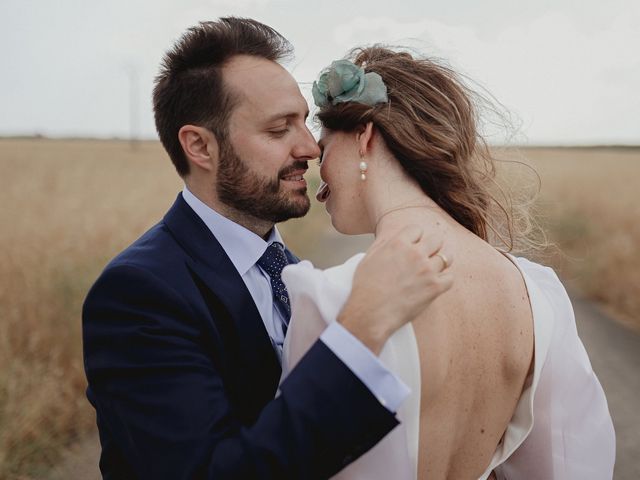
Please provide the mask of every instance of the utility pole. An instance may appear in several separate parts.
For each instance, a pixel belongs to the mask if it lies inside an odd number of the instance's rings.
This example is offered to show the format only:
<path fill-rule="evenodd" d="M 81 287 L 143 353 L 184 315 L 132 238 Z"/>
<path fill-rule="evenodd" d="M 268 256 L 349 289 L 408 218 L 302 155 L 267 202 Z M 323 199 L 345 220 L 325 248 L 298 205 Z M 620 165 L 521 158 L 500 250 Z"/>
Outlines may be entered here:
<path fill-rule="evenodd" d="M 129 134 L 130 148 L 134 151 L 138 149 L 139 145 L 139 109 L 138 72 L 136 67 L 130 64 L 126 67 L 129 83 Z"/>

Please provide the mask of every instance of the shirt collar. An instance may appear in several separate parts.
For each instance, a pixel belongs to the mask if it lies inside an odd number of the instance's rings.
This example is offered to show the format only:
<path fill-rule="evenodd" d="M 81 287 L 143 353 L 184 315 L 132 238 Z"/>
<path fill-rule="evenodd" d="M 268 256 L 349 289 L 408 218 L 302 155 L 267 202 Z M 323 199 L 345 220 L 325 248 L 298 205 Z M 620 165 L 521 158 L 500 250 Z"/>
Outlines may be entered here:
<path fill-rule="evenodd" d="M 254 266 L 264 253 L 269 245 L 274 242 L 279 242 L 284 245 L 283 239 L 275 225 L 271 231 L 267 241 L 244 227 L 227 218 L 211 208 L 195 196 L 185 186 L 183 190 L 182 195 L 185 201 L 203 221 L 220 244 L 234 265 L 240 275 L 244 276 L 250 268 Z"/>

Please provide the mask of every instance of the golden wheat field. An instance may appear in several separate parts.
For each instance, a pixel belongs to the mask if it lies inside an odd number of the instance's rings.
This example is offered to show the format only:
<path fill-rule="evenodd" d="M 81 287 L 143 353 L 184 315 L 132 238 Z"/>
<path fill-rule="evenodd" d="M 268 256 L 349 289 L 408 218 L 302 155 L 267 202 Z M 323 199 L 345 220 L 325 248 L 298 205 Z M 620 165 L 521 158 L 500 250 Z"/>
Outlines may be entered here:
<path fill-rule="evenodd" d="M 0 413 L 0 478 L 40 478 L 57 460 L 62 447 L 94 428 L 94 414 L 84 395 L 85 383 L 82 362 L 80 311 L 85 293 L 109 259 L 162 217 L 182 185 L 158 142 L 141 142 L 134 150 L 129 143 L 114 141 L 71 141 L 36 139 L 6 139 L 0 141 Z M 527 158 L 539 172 L 543 186 L 537 208 L 550 239 L 559 246 L 545 257 L 558 268 L 568 285 L 603 303 L 628 324 L 640 325 L 640 260 L 635 251 L 640 242 L 640 204 L 636 201 L 640 180 L 640 149 L 522 149 L 517 156 Z M 282 231 L 290 247 L 304 258 L 318 233 L 331 228 L 327 218 L 317 204 L 307 218 L 284 224 Z M 311 172 L 311 190 L 317 183 L 317 173 Z"/>

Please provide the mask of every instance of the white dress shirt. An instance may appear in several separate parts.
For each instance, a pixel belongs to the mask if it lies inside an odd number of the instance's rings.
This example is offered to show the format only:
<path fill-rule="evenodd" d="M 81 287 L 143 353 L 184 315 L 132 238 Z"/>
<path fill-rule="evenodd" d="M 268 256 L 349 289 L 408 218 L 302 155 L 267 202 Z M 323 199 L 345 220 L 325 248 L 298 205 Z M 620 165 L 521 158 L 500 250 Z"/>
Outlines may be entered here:
<path fill-rule="evenodd" d="M 276 242 L 284 243 L 276 227 L 271 230 L 267 241 L 251 231 L 225 217 L 208 206 L 189 191 L 185 185 L 182 195 L 185 201 L 203 221 L 225 251 L 247 287 L 259 312 L 279 358 L 281 358 L 284 339 L 282 316 L 273 301 L 270 276 L 256 264 L 271 243 Z M 319 338 L 356 375 L 389 411 L 396 412 L 402 403 L 410 395 L 410 389 L 396 376 L 386 368 L 374 354 L 338 322 L 333 322 Z"/>

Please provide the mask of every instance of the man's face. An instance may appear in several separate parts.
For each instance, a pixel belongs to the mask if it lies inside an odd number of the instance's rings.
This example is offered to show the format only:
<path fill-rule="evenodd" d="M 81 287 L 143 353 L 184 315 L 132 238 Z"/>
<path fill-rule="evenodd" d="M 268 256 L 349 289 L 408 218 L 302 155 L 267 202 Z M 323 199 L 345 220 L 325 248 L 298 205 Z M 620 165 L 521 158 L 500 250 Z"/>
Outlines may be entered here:
<path fill-rule="evenodd" d="M 283 68 L 275 62 L 251 56 L 236 56 L 224 67 L 223 76 L 225 84 L 239 99 L 230 116 L 227 142 L 221 143 L 217 185 L 217 193 L 220 201 L 238 210 L 260 219 L 276 223 L 291 218 L 304 216 L 309 209 L 310 203 L 307 193 L 307 185 L 302 176 L 307 171 L 307 162 L 319 156 L 319 149 L 305 122 L 308 112 L 307 104 L 292 76 Z"/>

